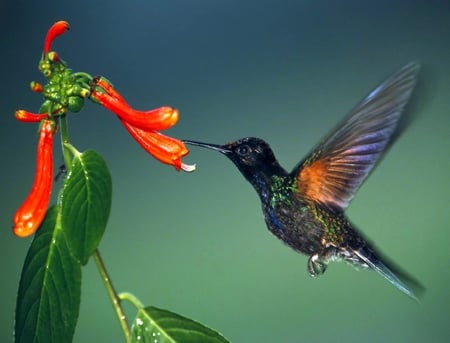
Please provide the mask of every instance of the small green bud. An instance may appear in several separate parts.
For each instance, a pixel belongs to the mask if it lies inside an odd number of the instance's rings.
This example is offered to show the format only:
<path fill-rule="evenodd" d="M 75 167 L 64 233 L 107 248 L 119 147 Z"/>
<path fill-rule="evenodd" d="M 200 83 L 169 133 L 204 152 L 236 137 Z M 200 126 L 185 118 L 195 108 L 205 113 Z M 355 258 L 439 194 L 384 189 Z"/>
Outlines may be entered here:
<path fill-rule="evenodd" d="M 68 109 L 69 111 L 74 113 L 78 112 L 83 108 L 84 104 L 84 98 L 83 98 L 79 96 L 70 96 L 68 99 Z"/>

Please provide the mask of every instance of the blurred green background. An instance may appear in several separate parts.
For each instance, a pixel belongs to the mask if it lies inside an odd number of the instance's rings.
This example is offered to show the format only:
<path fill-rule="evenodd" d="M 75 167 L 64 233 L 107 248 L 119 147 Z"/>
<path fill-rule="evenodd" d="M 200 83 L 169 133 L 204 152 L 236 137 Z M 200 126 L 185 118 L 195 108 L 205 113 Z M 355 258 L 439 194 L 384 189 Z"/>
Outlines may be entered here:
<path fill-rule="evenodd" d="M 11 234 L 12 215 L 31 188 L 35 164 L 36 126 L 16 122 L 13 116 L 15 109 L 37 110 L 42 99 L 27 87 L 31 80 L 44 81 L 37 69 L 46 30 L 55 20 L 66 19 L 72 28 L 53 45 L 74 70 L 107 76 L 135 108 L 147 109 L 167 104 L 180 108 L 180 123 L 168 132 L 175 137 L 222 143 L 245 136 L 259 136 L 270 142 L 281 163 L 289 169 L 366 94 L 391 73 L 409 61 L 420 61 L 424 66 L 411 111 L 415 119 L 357 195 L 347 213 L 351 219 L 387 255 L 425 284 L 427 291 L 419 306 L 374 273 L 356 270 L 344 264 L 333 263 L 323 277 L 313 280 L 306 272 L 306 258 L 288 249 L 266 230 L 257 195 L 229 161 L 215 152 L 194 148 L 184 162 L 197 164 L 197 172 L 187 175 L 160 164 L 142 150 L 112 114 L 89 102 L 83 112 L 69 117 L 72 142 L 79 149 L 95 148 L 107 160 L 113 179 L 113 205 L 109 224 L 100 248 L 117 290 L 134 292 L 144 303 L 166 308 L 198 320 L 217 329 L 233 342 L 448 342 L 450 338 L 449 252 L 450 192 L 450 4 L 446 1 L 284 1 L 274 0 L 244 1 L 78 1 L 53 3 L 16 1 L 0 2 L 1 61 L 0 66 L 0 152 L 3 161 L 0 176 L 0 294 L 0 342 L 11 341 L 17 287 L 22 264 L 31 239 L 18 239 Z M 123 336 L 93 262 L 83 269 L 82 304 L 74 342 L 123 342 Z M 56 163 L 63 162 L 57 144 Z M 55 196 L 62 181 L 55 185 Z"/>

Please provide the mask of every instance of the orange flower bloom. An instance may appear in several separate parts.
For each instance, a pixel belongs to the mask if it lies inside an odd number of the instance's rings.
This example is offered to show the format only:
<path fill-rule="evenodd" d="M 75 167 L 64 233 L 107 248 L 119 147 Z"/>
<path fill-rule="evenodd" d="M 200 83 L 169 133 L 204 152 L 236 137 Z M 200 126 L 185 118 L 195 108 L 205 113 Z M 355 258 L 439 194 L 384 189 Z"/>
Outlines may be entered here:
<path fill-rule="evenodd" d="M 49 116 L 45 113 L 39 114 L 33 113 L 23 110 L 19 110 L 15 112 L 15 118 L 19 121 L 24 122 L 35 123 L 45 119 Z"/>
<path fill-rule="evenodd" d="M 44 41 L 43 53 L 46 54 L 50 51 L 51 47 L 51 45 L 54 39 L 64 33 L 69 29 L 69 25 L 68 22 L 64 21 L 58 21 L 52 25 L 48 31 Z"/>
<path fill-rule="evenodd" d="M 182 163 L 181 158 L 187 155 L 189 152 L 183 142 L 174 138 L 162 134 L 157 131 L 172 127 L 178 121 L 178 112 L 176 109 L 166 106 L 147 111 L 142 111 L 136 110 L 129 106 L 123 97 L 103 78 L 94 78 L 93 83 L 93 88 L 91 92 L 91 98 L 118 116 L 124 126 L 137 142 L 150 154 L 161 162 L 167 164 L 172 165 L 178 170 L 190 172 L 195 170 L 195 165 L 189 165 Z"/>
<path fill-rule="evenodd" d="M 31 190 L 24 202 L 17 211 L 13 219 L 14 224 L 13 231 L 16 236 L 21 237 L 26 237 L 32 235 L 38 228 L 42 222 L 46 214 L 50 198 L 53 180 L 53 139 L 56 128 L 55 124 L 52 120 L 44 119 L 41 125 L 37 153 L 37 160 L 35 177 L 33 185 Z"/>

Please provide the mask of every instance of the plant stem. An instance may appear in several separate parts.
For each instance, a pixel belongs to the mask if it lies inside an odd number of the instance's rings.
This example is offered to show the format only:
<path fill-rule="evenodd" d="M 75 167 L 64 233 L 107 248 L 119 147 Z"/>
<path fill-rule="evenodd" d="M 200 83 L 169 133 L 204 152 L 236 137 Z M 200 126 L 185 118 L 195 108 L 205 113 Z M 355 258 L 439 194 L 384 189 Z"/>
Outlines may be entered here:
<path fill-rule="evenodd" d="M 132 294 L 128 292 L 123 292 L 119 294 L 118 295 L 119 299 L 122 301 L 126 300 L 133 304 L 138 310 L 140 310 L 144 308 L 144 306 L 137 297 Z"/>
<path fill-rule="evenodd" d="M 93 255 L 96 264 L 106 289 L 111 302 L 118 318 L 127 343 L 131 342 L 131 332 L 125 314 L 121 305 L 121 300 L 117 294 L 114 288 L 111 280 L 108 274 L 98 249 L 97 248 Z"/>
<path fill-rule="evenodd" d="M 66 114 L 59 116 L 59 120 L 61 128 L 61 140 L 63 153 L 64 161 L 66 168 L 69 169 L 71 164 L 72 159 L 71 158 L 70 151 L 66 145 L 69 141 L 68 127 L 67 123 Z"/>

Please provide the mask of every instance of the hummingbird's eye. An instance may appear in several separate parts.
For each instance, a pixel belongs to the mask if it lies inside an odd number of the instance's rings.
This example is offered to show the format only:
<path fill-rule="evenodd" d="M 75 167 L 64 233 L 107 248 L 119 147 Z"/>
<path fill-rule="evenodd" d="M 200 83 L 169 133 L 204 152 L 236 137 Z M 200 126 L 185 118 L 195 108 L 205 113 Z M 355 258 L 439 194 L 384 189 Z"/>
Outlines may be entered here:
<path fill-rule="evenodd" d="M 247 145 L 242 145 L 244 146 L 239 146 L 237 149 L 237 153 L 241 156 L 245 156 L 249 153 L 250 149 Z"/>

